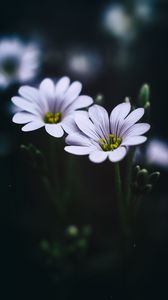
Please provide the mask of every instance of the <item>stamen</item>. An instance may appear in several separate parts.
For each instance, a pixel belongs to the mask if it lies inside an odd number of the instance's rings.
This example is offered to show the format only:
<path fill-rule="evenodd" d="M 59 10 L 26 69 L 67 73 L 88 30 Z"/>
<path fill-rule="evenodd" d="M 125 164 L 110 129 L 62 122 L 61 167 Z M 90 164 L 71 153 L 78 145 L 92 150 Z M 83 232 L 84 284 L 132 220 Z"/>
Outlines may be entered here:
<path fill-rule="evenodd" d="M 120 145 L 122 141 L 122 139 L 113 135 L 114 134 L 109 134 L 108 138 L 105 140 L 101 138 L 100 137 L 99 143 L 101 147 L 103 150 L 104 151 L 112 151 L 118 148 Z"/>
<path fill-rule="evenodd" d="M 60 122 L 61 120 L 61 113 L 59 112 L 54 113 L 50 112 L 47 112 L 44 117 L 44 122 L 50 124 L 55 124 Z"/>

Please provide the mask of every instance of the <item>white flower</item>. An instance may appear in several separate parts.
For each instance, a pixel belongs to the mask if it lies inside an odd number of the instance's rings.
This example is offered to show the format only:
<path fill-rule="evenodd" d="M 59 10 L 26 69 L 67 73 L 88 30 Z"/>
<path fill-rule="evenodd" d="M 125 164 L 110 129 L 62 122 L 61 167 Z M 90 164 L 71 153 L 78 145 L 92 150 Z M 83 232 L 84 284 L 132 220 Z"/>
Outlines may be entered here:
<path fill-rule="evenodd" d="M 0 42 L 0 88 L 4 89 L 13 83 L 18 82 L 25 82 L 30 80 L 34 78 L 37 73 L 38 67 L 39 69 L 39 64 L 40 52 L 38 48 L 35 44 L 25 44 L 18 39 L 14 38 L 9 39 L 2 39 Z"/>
<path fill-rule="evenodd" d="M 65 149 L 67 152 L 78 155 L 89 155 L 89 159 L 93 162 L 98 163 L 102 162 L 108 158 L 110 161 L 115 162 L 119 161 L 124 158 L 128 150 L 128 146 L 138 145 L 146 141 L 146 137 L 141 135 L 150 130 L 150 125 L 146 123 L 142 123 L 134 124 L 142 117 L 144 113 L 144 108 L 139 108 L 133 111 L 129 114 L 131 107 L 130 103 L 123 103 L 116 106 L 112 111 L 109 118 L 107 111 L 102 107 L 98 105 L 94 105 L 89 108 L 88 112 L 79 112 L 75 116 L 75 121 L 78 128 L 78 132 L 71 134 L 67 136 L 66 141 L 69 146 L 66 146 Z"/>
<path fill-rule="evenodd" d="M 147 146 L 146 154 L 147 162 L 152 163 L 156 165 L 160 166 L 164 168 L 168 168 L 168 145 L 165 141 L 155 138 L 150 141 L 150 142 Z"/>
<path fill-rule="evenodd" d="M 72 49 L 72 50 L 68 52 L 66 60 L 66 66 L 70 73 L 74 74 L 80 78 L 86 81 L 96 79 L 102 71 L 102 65 L 103 63 L 102 58 L 99 53 L 94 50 L 84 49 Z"/>
<path fill-rule="evenodd" d="M 70 79 L 67 77 L 62 77 L 56 84 L 50 79 L 44 79 L 38 88 L 27 86 L 22 86 L 19 90 L 20 97 L 12 97 L 12 102 L 22 110 L 22 111 L 15 114 L 13 118 L 13 122 L 19 124 L 27 124 L 22 127 L 22 131 L 30 131 L 35 130 L 44 126 L 46 131 L 51 135 L 55 137 L 62 137 L 64 133 L 64 129 L 68 133 L 69 133 L 77 129 L 73 118 L 73 114 L 75 110 L 83 108 L 88 106 L 92 104 L 93 100 L 91 97 L 84 95 L 79 96 L 82 88 L 82 84 L 77 81 L 73 82 L 70 86 Z"/>
<path fill-rule="evenodd" d="M 103 20 L 102 24 L 104 29 L 108 32 L 113 35 L 117 38 L 125 41 L 129 41 L 135 38 L 136 36 L 136 30 L 133 17 L 128 11 L 126 7 L 126 6 L 118 4 L 113 4 L 109 6 L 108 6 L 103 13 Z"/>

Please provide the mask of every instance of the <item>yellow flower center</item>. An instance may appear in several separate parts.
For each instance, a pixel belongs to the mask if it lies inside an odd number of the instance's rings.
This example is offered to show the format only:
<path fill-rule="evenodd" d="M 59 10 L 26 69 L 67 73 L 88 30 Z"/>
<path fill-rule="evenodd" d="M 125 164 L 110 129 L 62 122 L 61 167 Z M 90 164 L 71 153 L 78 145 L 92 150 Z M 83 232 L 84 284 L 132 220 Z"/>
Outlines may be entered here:
<path fill-rule="evenodd" d="M 61 113 L 59 112 L 54 113 L 50 112 L 47 112 L 44 117 L 44 122 L 50 124 L 55 124 L 60 122 L 61 118 Z"/>
<path fill-rule="evenodd" d="M 118 148 L 120 145 L 122 141 L 122 139 L 118 137 L 116 137 L 112 134 L 109 134 L 108 138 L 106 139 L 102 139 L 102 137 L 99 141 L 99 143 L 103 151 L 112 151 Z"/>

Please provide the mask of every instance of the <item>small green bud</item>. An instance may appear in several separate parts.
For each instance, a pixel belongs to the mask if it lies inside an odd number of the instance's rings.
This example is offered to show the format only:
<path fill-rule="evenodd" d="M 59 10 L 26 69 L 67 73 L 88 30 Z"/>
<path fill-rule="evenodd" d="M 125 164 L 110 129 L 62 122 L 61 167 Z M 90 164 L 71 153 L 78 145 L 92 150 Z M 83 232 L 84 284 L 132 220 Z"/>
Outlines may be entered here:
<path fill-rule="evenodd" d="M 153 184 L 157 182 L 160 176 L 160 172 L 154 172 L 150 174 L 148 178 L 148 181 Z"/>
<path fill-rule="evenodd" d="M 137 177 L 137 182 L 139 186 L 143 186 L 147 181 L 148 175 L 148 171 L 146 169 L 142 169 L 138 172 Z"/>
<path fill-rule="evenodd" d="M 147 193 L 151 192 L 152 188 L 152 184 L 146 184 L 143 190 L 143 193 Z"/>
<path fill-rule="evenodd" d="M 140 106 L 144 107 L 145 109 L 146 104 L 149 103 L 150 99 L 150 88 L 148 84 L 144 84 L 144 86 L 143 84 L 140 90 L 139 97 L 139 102 Z"/>
<path fill-rule="evenodd" d="M 125 97 L 125 103 L 130 103 L 130 98 L 129 97 Z"/>
<path fill-rule="evenodd" d="M 136 165 L 133 171 L 133 179 L 135 180 L 137 178 L 137 174 L 138 174 L 140 170 L 140 166 L 138 165 Z"/>
<path fill-rule="evenodd" d="M 21 150 L 26 151 L 27 151 L 27 146 L 22 144 L 21 143 L 20 148 Z"/>
<path fill-rule="evenodd" d="M 103 104 L 104 100 L 104 95 L 100 94 L 97 94 L 95 98 L 96 105 L 97 104 Z"/>
<path fill-rule="evenodd" d="M 70 238 L 75 238 L 79 235 L 79 231 L 77 227 L 75 225 L 71 225 L 67 227 L 69 228 L 66 229 L 66 235 Z"/>

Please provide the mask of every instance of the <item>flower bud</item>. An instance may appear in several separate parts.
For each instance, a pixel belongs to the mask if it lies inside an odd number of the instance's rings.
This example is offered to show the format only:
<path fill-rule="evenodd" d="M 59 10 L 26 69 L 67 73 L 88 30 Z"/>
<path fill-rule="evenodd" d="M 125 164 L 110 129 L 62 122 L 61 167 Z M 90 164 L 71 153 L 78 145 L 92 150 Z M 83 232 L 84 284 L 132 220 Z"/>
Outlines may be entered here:
<path fill-rule="evenodd" d="M 147 103 L 149 103 L 148 106 L 150 103 L 150 88 L 148 84 L 144 84 L 144 86 L 143 84 L 140 90 L 139 97 L 139 102 L 140 106 L 144 107 L 146 110 L 147 106 L 146 108 Z"/>
<path fill-rule="evenodd" d="M 135 180 L 137 178 L 137 174 L 138 174 L 140 170 L 140 166 L 138 165 L 136 165 L 133 171 L 133 179 Z"/>
<path fill-rule="evenodd" d="M 95 103 L 98 104 L 102 105 L 104 102 L 104 95 L 102 94 L 97 94 L 95 98 Z"/>
<path fill-rule="evenodd" d="M 137 177 L 137 182 L 139 186 L 143 186 L 147 181 L 148 175 L 148 171 L 146 169 L 142 169 L 138 172 Z"/>
<path fill-rule="evenodd" d="M 66 230 L 66 235 L 70 238 L 76 238 L 78 236 L 79 232 L 78 228 L 74 225 L 72 225 L 68 226 L 68 228 Z"/>

